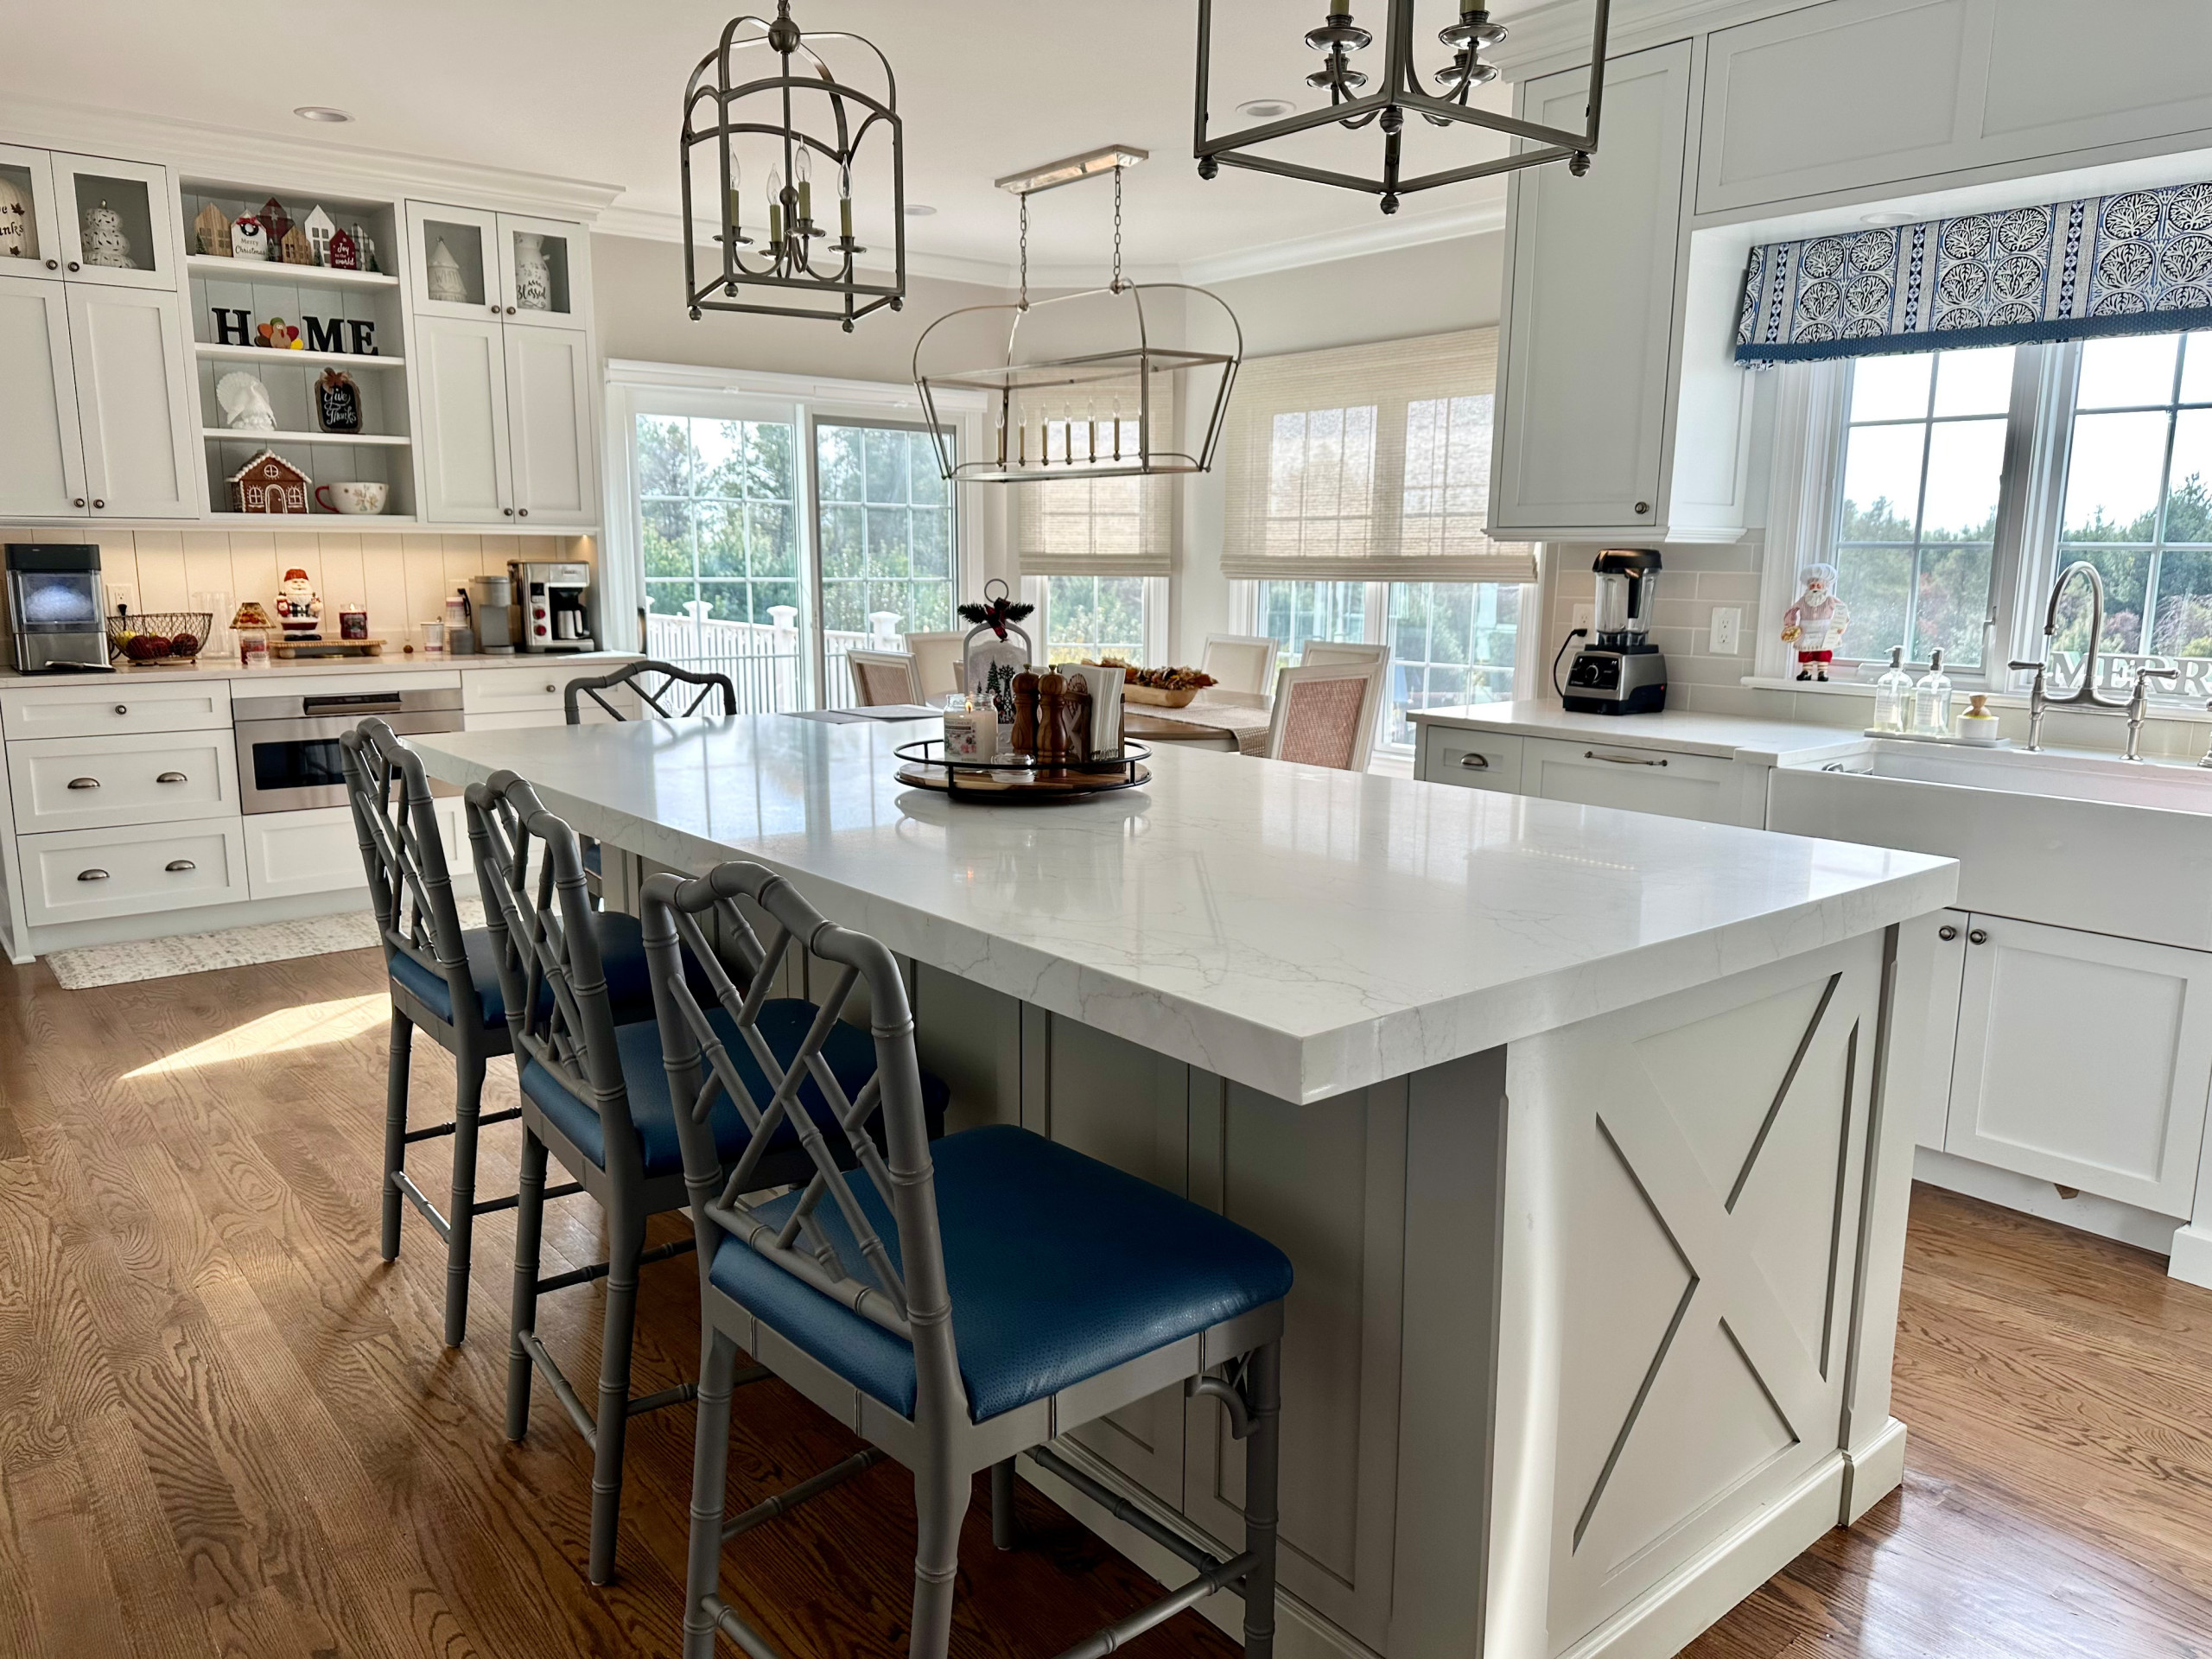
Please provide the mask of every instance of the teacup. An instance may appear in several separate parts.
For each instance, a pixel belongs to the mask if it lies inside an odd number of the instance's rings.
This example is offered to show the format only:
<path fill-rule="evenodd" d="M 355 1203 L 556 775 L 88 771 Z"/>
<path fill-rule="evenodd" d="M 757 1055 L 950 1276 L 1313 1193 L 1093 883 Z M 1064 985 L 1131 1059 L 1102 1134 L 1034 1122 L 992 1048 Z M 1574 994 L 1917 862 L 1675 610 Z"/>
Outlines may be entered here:
<path fill-rule="evenodd" d="M 389 498 L 390 486 L 384 481 L 340 481 L 315 486 L 315 502 L 326 511 L 344 515 L 372 515 L 383 513 Z"/>

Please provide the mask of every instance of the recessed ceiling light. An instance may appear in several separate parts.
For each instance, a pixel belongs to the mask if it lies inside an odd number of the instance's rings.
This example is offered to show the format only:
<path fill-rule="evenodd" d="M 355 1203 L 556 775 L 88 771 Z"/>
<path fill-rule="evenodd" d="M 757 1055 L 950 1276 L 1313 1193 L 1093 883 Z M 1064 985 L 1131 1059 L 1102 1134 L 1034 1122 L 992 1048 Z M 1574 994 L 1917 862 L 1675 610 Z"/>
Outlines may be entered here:
<path fill-rule="evenodd" d="M 1282 118 L 1295 112 L 1296 105 L 1290 101 L 1280 99 L 1262 99 L 1249 101 L 1237 106 L 1237 114 L 1254 121 L 1270 121 Z"/>
<path fill-rule="evenodd" d="M 341 124 L 352 122 L 354 118 L 350 113 L 331 106 L 308 105 L 296 107 L 293 112 L 300 118 L 311 122 L 325 124 Z"/>
<path fill-rule="evenodd" d="M 921 203 L 909 203 L 905 206 L 904 211 L 906 215 L 910 217 L 923 218 L 935 215 L 938 210 L 933 206 Z"/>
<path fill-rule="evenodd" d="M 1878 212 L 1862 215 L 1860 222 L 1869 226 L 1882 227 L 1895 227 L 1918 222 L 1918 215 L 1907 212 Z"/>

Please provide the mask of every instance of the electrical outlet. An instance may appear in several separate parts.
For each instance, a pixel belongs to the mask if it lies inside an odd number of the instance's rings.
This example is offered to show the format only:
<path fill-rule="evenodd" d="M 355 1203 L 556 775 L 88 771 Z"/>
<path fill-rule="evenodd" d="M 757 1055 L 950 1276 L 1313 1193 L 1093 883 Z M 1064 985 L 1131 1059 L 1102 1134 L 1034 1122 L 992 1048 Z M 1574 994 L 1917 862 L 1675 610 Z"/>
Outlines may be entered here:
<path fill-rule="evenodd" d="M 139 608 L 135 585 L 123 582 L 107 582 L 105 586 L 108 612 L 111 615 L 126 607 L 130 614 L 137 614 Z"/>
<path fill-rule="evenodd" d="M 1573 608 L 1573 626 L 1587 632 L 1594 624 L 1594 606 L 1590 604 L 1577 604 Z"/>
<path fill-rule="evenodd" d="M 1709 644 L 1711 654 L 1731 655 L 1738 653 L 1741 613 L 1738 607 L 1716 607 L 1711 612 Z"/>

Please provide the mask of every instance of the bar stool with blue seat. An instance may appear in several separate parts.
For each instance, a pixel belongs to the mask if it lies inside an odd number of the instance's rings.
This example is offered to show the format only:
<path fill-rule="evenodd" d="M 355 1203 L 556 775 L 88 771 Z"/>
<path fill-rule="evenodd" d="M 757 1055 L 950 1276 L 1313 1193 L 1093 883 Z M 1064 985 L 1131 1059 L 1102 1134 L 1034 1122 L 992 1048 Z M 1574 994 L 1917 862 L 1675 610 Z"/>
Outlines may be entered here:
<path fill-rule="evenodd" d="M 702 1274 L 702 1352 L 684 1624 L 684 1659 L 710 1659 L 718 1630 L 754 1659 L 774 1653 L 718 1592 L 724 1543 L 889 1456 L 913 1471 L 918 1533 L 909 1659 L 946 1659 L 960 1527 L 976 1471 L 993 1470 L 994 1539 L 1004 1543 L 1005 1473 L 1021 1452 L 1089 1491 L 1197 1570 L 1191 1583 L 1070 1649 L 1064 1659 L 1096 1659 L 1225 1586 L 1242 1593 L 1246 1659 L 1268 1659 L 1274 1649 L 1281 1337 L 1292 1265 L 1276 1247 L 1216 1213 L 1020 1128 L 999 1124 L 931 1140 L 907 993 L 896 961 L 878 941 L 830 923 L 782 879 L 759 864 L 731 862 L 701 878 L 655 874 L 643 885 L 644 927 Z M 1224 1560 L 1135 1510 L 1051 1451 L 1046 1441 L 1180 1380 L 1189 1393 L 1219 1399 L 1248 1451 L 1244 1549 Z M 870 1442 L 870 1448 L 724 1522 L 731 1398 L 741 1349 Z M 705 916 L 751 960 L 777 963 L 796 944 L 836 967 L 836 981 L 798 1052 L 774 1054 L 758 984 L 742 988 L 707 963 L 715 1006 L 704 1008 L 681 969 L 681 947 L 699 955 Z M 875 1065 L 857 1085 L 828 1052 L 842 1007 L 857 984 L 867 991 Z M 757 1203 L 758 1170 L 792 1123 L 812 1166 L 799 1190 Z M 751 1132 L 733 1168 L 719 1124 L 733 1103 Z M 741 897 L 773 925 L 765 945 L 747 927 Z M 830 1115 L 794 1109 L 811 1086 L 829 1099 Z"/>
<path fill-rule="evenodd" d="M 523 1130 L 505 1428 L 510 1440 L 525 1438 L 534 1373 L 542 1373 L 564 1412 L 594 1451 L 589 1578 L 603 1585 L 613 1575 L 627 1420 L 695 1396 L 689 1382 L 632 1400 L 630 1382 L 639 1269 L 692 1251 L 690 1237 L 646 1250 L 643 1239 L 649 1217 L 685 1205 L 684 1160 L 656 1025 L 620 1023 L 611 990 L 614 974 L 598 945 L 606 913 L 591 908 L 576 836 L 516 773 L 503 772 L 465 791 L 470 834 L 499 970 L 510 1039 L 518 1063 Z M 862 1087 L 875 1062 L 867 1035 L 800 999 L 769 995 L 785 963 L 741 959 L 737 965 L 756 993 L 751 1019 L 760 1048 L 737 1069 L 756 1086 L 805 1052 L 822 1075 L 794 1096 L 802 1110 L 762 1146 L 745 1172 L 749 1191 L 804 1180 L 816 1166 L 801 1141 L 832 1120 L 832 1100 Z M 607 1287 L 595 1410 L 588 1407 L 538 1338 L 535 1323 L 539 1294 L 604 1277 Z M 607 1211 L 608 1261 L 543 1279 L 538 1272 L 549 1157 Z M 694 993 L 731 982 L 715 948 L 702 938 L 671 969 Z M 737 1108 L 727 1105 L 702 1127 L 725 1160 L 734 1161 L 753 1140 Z M 948 1091 L 927 1078 L 918 1084 L 927 1134 L 941 1133 Z"/>
<path fill-rule="evenodd" d="M 708 715 L 734 716 L 739 711 L 736 690 L 728 677 L 719 672 L 696 671 L 657 659 L 641 658 L 597 677 L 580 677 L 568 681 L 563 690 L 564 722 L 571 727 L 582 724 L 586 714 L 584 698 L 613 721 L 624 722 L 632 718 L 620 700 L 612 700 L 603 693 L 626 691 L 637 699 L 640 711 L 651 710 L 651 717 L 666 720 Z M 595 839 L 580 836 L 588 883 L 595 901 L 601 898 L 604 850 Z"/>
<path fill-rule="evenodd" d="M 387 969 L 391 1005 L 385 1136 L 381 1195 L 381 1257 L 395 1261 L 400 1247 L 403 1198 L 417 1209 L 445 1243 L 448 1264 L 443 1341 L 454 1347 L 465 1340 L 474 1218 L 516 1205 L 515 1198 L 475 1199 L 475 1175 L 480 1131 L 519 1116 L 514 1109 L 483 1116 L 480 1099 L 488 1060 L 512 1052 L 505 1010 L 490 933 L 461 927 L 428 779 L 416 755 L 383 720 L 372 717 L 340 738 L 346 784 Z M 652 1020 L 652 995 L 634 917 L 608 913 L 597 925 L 618 1022 Z M 416 1129 L 407 1127 L 412 1037 L 420 1028 L 455 1057 L 457 1095 L 452 1120 Z M 405 1170 L 407 1147 L 450 1135 L 454 1147 L 448 1209 L 442 1213 Z"/>

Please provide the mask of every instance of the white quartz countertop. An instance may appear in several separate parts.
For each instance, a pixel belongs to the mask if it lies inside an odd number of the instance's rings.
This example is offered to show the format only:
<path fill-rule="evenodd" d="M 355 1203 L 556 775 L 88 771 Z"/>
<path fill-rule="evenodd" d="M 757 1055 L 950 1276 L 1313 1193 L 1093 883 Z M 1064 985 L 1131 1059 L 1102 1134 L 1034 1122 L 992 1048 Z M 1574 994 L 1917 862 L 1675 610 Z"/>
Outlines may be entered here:
<path fill-rule="evenodd" d="M 1802 765 L 1865 752 L 1871 741 L 1853 728 L 1686 711 L 1615 716 L 1567 712 L 1556 702 L 1517 701 L 1414 711 L 1409 717 L 1418 724 L 1536 737 L 1605 741 L 1624 746 L 1739 760 L 1769 765 Z"/>
<path fill-rule="evenodd" d="M 834 919 L 874 934 L 897 951 L 1283 1098 L 1317 1100 L 1808 950 L 1942 907 L 1955 896 L 1957 865 L 1942 858 L 1158 745 L 1148 787 L 1051 807 L 972 806 L 897 783 L 893 747 L 927 734 L 926 722 L 838 723 L 769 716 L 427 735 L 412 740 L 434 777 L 466 784 L 512 766 L 579 830 L 677 868 L 702 870 L 730 855 L 753 856 L 792 880 Z"/>
<path fill-rule="evenodd" d="M 231 658 L 201 658 L 188 664 L 155 664 L 118 667 L 110 673 L 91 672 L 24 674 L 10 670 L 0 671 L 0 686 L 109 685 L 163 681 L 223 679 L 262 681 L 302 676 L 376 675 L 379 673 L 515 669 L 539 671 L 594 671 L 637 659 L 637 653 L 607 652 L 467 656 L 406 654 L 394 647 L 383 656 L 372 658 L 323 658 L 274 661 L 264 666 L 245 667 Z"/>

